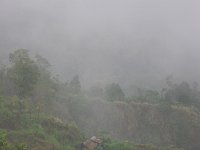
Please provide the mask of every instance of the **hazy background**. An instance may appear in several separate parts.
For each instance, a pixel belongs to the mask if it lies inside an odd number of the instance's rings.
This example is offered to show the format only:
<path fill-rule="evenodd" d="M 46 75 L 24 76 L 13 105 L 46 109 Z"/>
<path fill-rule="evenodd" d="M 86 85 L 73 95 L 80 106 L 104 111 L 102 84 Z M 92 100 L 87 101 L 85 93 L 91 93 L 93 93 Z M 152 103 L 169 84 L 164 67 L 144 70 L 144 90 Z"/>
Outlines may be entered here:
<path fill-rule="evenodd" d="M 199 65 L 200 61 L 200 1 L 196 0 L 0 0 L 0 63 L 4 62 L 11 51 L 22 48 L 29 49 L 33 54 L 38 53 L 47 58 L 63 80 L 68 80 L 78 73 L 84 86 L 95 84 L 104 84 L 108 82 L 119 82 L 124 89 L 136 86 L 156 87 L 163 83 L 166 76 L 172 75 L 178 80 L 199 81 L 200 73 L 200 69 Z"/>

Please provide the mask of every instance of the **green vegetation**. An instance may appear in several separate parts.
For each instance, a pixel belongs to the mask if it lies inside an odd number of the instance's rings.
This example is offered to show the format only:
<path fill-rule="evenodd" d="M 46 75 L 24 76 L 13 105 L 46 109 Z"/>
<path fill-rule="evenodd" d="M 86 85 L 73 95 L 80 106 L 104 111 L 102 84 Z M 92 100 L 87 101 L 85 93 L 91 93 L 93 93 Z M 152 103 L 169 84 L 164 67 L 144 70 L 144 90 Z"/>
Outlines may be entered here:
<path fill-rule="evenodd" d="M 135 144 L 128 141 L 122 141 L 112 140 L 108 138 L 105 138 L 104 141 L 103 146 L 97 148 L 97 150 L 103 150 L 101 149 L 106 150 L 181 150 L 174 147 L 170 146 L 172 147 L 164 148 L 159 148 L 152 145 L 151 145 Z"/>
<path fill-rule="evenodd" d="M 21 49 L 10 54 L 10 59 L 11 65 L 7 66 L 2 66 L 0 73 L 0 131 L 1 129 L 0 138 L 0 143 L 1 141 L 0 149 L 5 150 L 23 150 L 28 149 L 35 150 L 52 149 L 56 150 L 65 149 L 69 149 L 73 150 L 79 144 L 84 140 L 84 136 L 79 130 L 75 123 L 68 122 L 64 123 L 60 118 L 53 116 L 53 100 L 55 100 L 57 87 L 60 82 L 53 78 L 49 70 L 50 65 L 47 60 L 42 57 L 38 55 L 34 59 L 29 56 L 28 50 Z"/>
<path fill-rule="evenodd" d="M 0 70 L 0 150 L 23 150 L 27 149 L 34 150 L 76 150 L 86 138 L 94 135 L 99 136 L 107 136 L 111 138 L 103 138 L 103 145 L 96 149 L 103 150 L 179 150 L 176 148 L 187 150 L 197 150 L 200 146 L 199 142 L 200 134 L 200 92 L 197 86 L 191 86 L 188 82 L 176 83 L 169 79 L 166 80 L 166 87 L 159 91 L 151 89 L 144 89 L 138 88 L 137 94 L 127 97 L 118 83 L 107 84 L 105 87 L 97 86 L 88 91 L 83 88 L 78 75 L 74 76 L 72 80 L 64 83 L 52 75 L 50 69 L 50 64 L 46 59 L 39 55 L 32 57 L 29 54 L 28 50 L 20 49 L 10 54 L 10 62 L 7 66 L 3 65 Z"/>
<path fill-rule="evenodd" d="M 52 117 L 48 116 L 43 113 L 38 116 L 38 110 L 33 108 L 33 112 L 31 114 L 26 111 L 27 107 L 13 107 L 11 103 L 7 102 L 9 100 L 3 100 L 3 103 L 1 100 L 1 106 L 4 108 L 0 110 L 0 127 L 1 131 L 0 138 L 2 148 L 14 149 L 19 150 L 23 150 L 19 147 L 28 147 L 28 149 L 56 149 L 64 149 L 67 147 L 73 149 L 77 144 L 81 143 L 84 139 L 84 137 L 79 130 L 77 126 L 73 123 L 64 124 L 59 118 Z"/>
<path fill-rule="evenodd" d="M 105 92 L 105 99 L 109 101 L 121 101 L 125 99 L 125 95 L 122 90 L 119 84 L 113 83 L 111 84 L 110 84 L 106 87 Z"/>
<path fill-rule="evenodd" d="M 15 52 L 10 54 L 10 61 L 12 64 L 12 65 L 8 70 L 8 74 L 10 78 L 11 81 L 13 81 L 14 85 L 16 88 L 16 94 L 21 98 L 23 98 L 30 95 L 34 88 L 34 86 L 37 82 L 39 74 L 39 71 L 37 66 L 34 61 L 30 58 L 28 54 L 28 50 L 22 49 L 16 51 Z"/>

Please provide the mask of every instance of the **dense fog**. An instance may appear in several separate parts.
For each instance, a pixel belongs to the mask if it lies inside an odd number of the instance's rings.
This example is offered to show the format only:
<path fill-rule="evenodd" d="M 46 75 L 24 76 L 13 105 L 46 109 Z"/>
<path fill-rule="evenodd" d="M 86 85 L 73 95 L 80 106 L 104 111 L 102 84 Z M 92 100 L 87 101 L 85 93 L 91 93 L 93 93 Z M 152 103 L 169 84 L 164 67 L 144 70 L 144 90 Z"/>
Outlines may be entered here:
<path fill-rule="evenodd" d="M 62 0 L 0 0 L 0 150 L 108 150 L 200 150 L 200 70 L 199 66 L 200 62 L 200 1 L 195 0 Z"/>
<path fill-rule="evenodd" d="M 1 63 L 5 61 L 9 53 L 17 49 L 24 48 L 29 50 L 34 54 L 39 53 L 48 59 L 62 80 L 70 80 L 74 75 L 78 74 L 84 86 L 90 86 L 94 84 L 103 84 L 113 82 L 119 82 L 124 89 L 141 86 L 148 88 L 155 88 L 162 84 L 167 76 L 172 75 L 177 80 L 195 81 L 199 81 L 200 72 L 198 66 L 200 58 L 199 51 L 200 46 L 199 42 L 200 36 L 200 32 L 199 28 L 200 24 L 199 13 L 200 2 L 196 0 L 131 0 L 48 0 L 36 0 L 32 1 L 22 0 L 0 0 L 0 41 Z"/>

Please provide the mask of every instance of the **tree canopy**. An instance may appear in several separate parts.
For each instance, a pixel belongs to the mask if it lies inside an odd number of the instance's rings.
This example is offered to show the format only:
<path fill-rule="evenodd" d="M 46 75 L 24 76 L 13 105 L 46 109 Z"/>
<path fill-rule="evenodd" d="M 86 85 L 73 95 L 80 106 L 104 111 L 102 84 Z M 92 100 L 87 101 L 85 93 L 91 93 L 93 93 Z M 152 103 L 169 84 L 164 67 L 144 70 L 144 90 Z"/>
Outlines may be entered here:
<path fill-rule="evenodd" d="M 115 83 L 111 83 L 113 84 L 109 84 L 105 89 L 105 98 L 109 101 L 119 101 L 124 100 L 125 96 L 124 92 L 122 90 L 119 84 Z"/>
<path fill-rule="evenodd" d="M 9 69 L 9 76 L 15 85 L 18 97 L 25 97 L 29 95 L 30 95 L 34 88 L 34 85 L 37 83 L 39 75 L 39 71 L 37 66 L 34 60 L 30 58 L 28 50 L 24 49 L 18 49 L 20 50 L 16 50 L 14 53 L 10 53 L 9 59 L 11 63 L 11 67 Z"/>

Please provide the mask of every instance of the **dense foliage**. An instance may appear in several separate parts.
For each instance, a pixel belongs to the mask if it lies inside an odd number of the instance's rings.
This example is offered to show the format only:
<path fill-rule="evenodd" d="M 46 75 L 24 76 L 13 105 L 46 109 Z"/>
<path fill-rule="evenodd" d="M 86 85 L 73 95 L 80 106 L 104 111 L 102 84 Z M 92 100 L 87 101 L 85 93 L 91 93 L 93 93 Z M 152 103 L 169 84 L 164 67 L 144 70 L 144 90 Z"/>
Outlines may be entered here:
<path fill-rule="evenodd" d="M 75 75 L 69 82 L 62 82 L 51 74 L 50 64 L 46 59 L 39 55 L 32 57 L 26 49 L 20 49 L 10 54 L 10 64 L 1 66 L 0 71 L 0 149 L 7 150 L 23 150 L 27 149 L 36 150 L 60 150 L 64 149 L 71 150 L 78 149 L 80 144 L 88 137 L 95 135 L 100 136 L 107 136 L 111 138 L 103 138 L 103 145 L 97 149 L 108 150 L 178 150 L 174 147 L 187 150 L 194 150 L 199 149 L 200 145 L 198 140 L 200 137 L 200 92 L 196 83 L 192 85 L 186 82 L 177 83 L 167 78 L 166 85 L 162 90 L 146 89 L 139 88 L 135 95 L 127 97 L 125 93 L 118 83 L 113 83 L 102 86 L 96 86 L 87 90 L 82 87 L 79 75 Z"/>
<path fill-rule="evenodd" d="M 10 54 L 10 61 L 12 64 L 12 65 L 8 70 L 8 74 L 11 80 L 14 84 L 16 88 L 16 94 L 21 98 L 25 98 L 23 97 L 29 96 L 34 88 L 34 86 L 37 82 L 39 75 L 39 71 L 37 66 L 34 61 L 30 58 L 28 54 L 28 50 L 22 49 L 16 51 L 15 52 Z"/>

